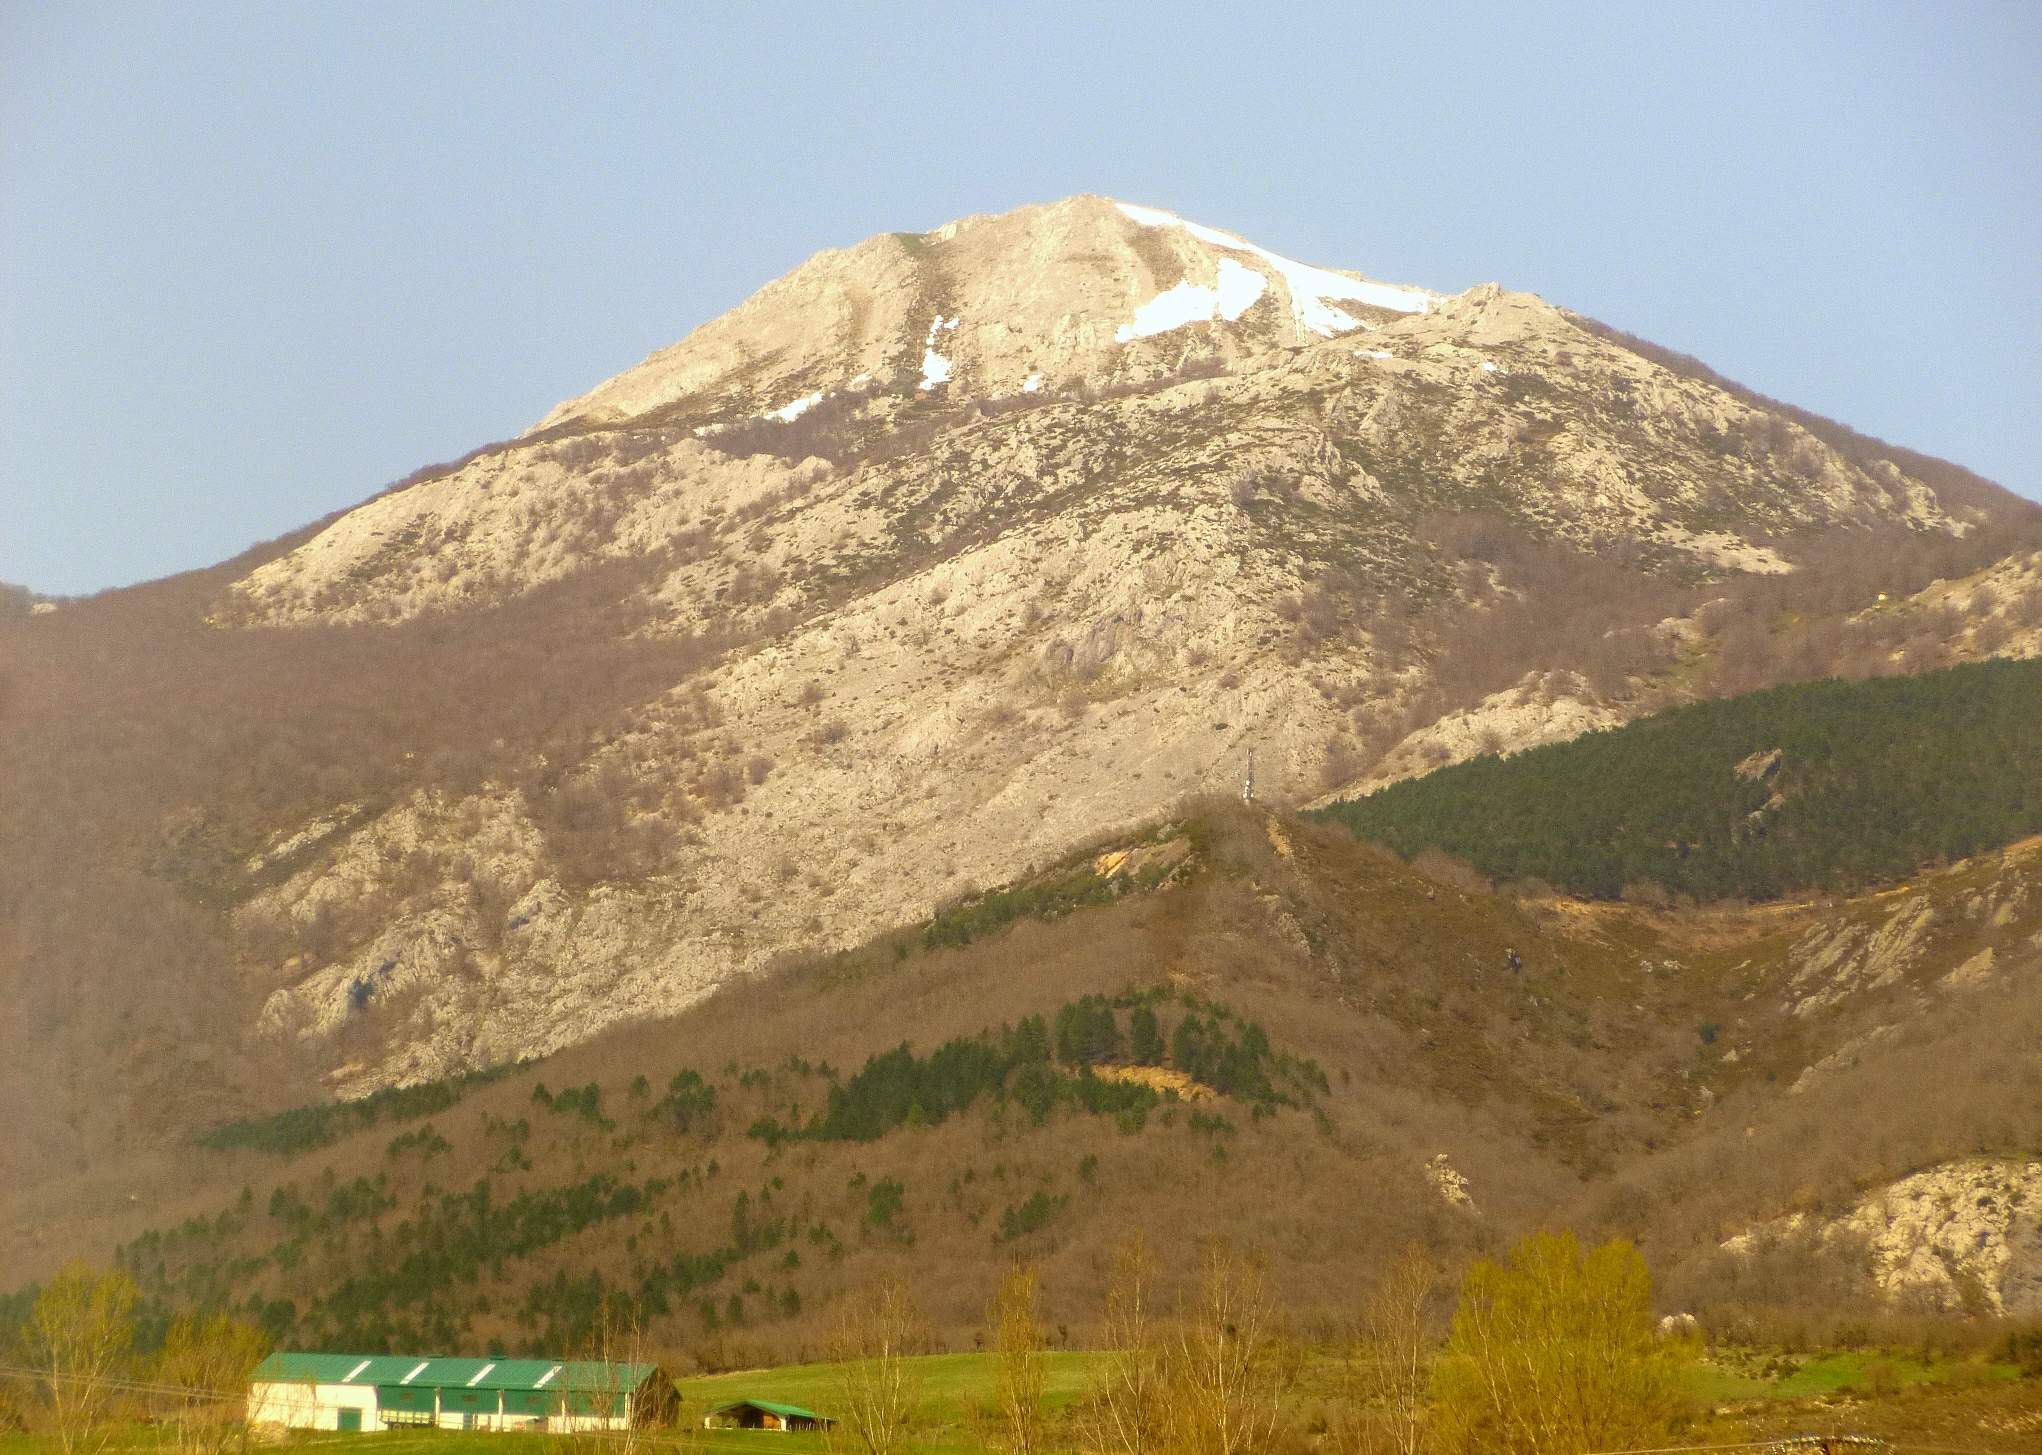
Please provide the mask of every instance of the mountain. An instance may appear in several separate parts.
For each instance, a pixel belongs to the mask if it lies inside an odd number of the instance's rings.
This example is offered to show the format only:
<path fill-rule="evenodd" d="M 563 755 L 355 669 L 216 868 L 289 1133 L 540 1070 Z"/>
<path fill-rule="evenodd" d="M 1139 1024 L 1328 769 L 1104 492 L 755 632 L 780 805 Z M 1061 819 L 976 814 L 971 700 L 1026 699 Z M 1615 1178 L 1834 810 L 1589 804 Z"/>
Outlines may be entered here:
<path fill-rule="evenodd" d="M 1569 736 L 1678 702 L 1802 678 L 1909 671 L 2026 649 L 2042 559 L 2037 509 L 1966 473 L 1764 399 L 1678 356 L 1495 284 L 1449 295 L 1301 263 L 1155 209 L 1084 196 L 820 255 L 721 318 L 505 440 L 218 568 L 0 621 L 0 769 L 23 808 L 0 819 L 5 1101 L 21 1109 L 0 1152 L 6 1180 L 124 1178 L 122 1158 L 240 1115 L 561 1052 L 620 1024 L 669 1017 L 789 956 L 853 948 L 1209 792 L 1295 805 L 1482 752 Z"/>
<path fill-rule="evenodd" d="M 1093 1336 L 1110 1250 L 1139 1228 L 1156 1256 L 1164 1296 L 1195 1278 L 1201 1240 L 1217 1231 L 1266 1259 L 1273 1290 L 1297 1328 L 1346 1328 L 1371 1277 L 1414 1238 L 1451 1263 L 1553 1224 L 1639 1240 L 1664 1310 L 1695 1310 L 1716 1330 L 1795 1328 L 1819 1341 L 1876 1324 L 1885 1296 L 1911 1307 L 2031 1316 L 2042 1309 L 2042 1248 L 2033 1235 L 2042 1022 L 2042 839 L 1859 897 L 1685 910 L 1502 895 L 1415 869 L 1331 826 L 1217 799 L 871 944 L 786 965 L 669 1018 L 614 1027 L 537 1065 L 241 1122 L 15 1199 L 0 1265 L 32 1271 L 76 1246 L 121 1259 L 156 1312 L 221 1303 L 289 1344 L 351 1348 L 577 1348 L 606 1299 L 628 1300 L 659 1348 L 726 1368 L 818 1354 L 844 1292 L 906 1268 L 941 1343 L 968 1349 L 1001 1268 L 1017 1257 L 1041 1266 L 1046 1319 L 1080 1347 Z"/>

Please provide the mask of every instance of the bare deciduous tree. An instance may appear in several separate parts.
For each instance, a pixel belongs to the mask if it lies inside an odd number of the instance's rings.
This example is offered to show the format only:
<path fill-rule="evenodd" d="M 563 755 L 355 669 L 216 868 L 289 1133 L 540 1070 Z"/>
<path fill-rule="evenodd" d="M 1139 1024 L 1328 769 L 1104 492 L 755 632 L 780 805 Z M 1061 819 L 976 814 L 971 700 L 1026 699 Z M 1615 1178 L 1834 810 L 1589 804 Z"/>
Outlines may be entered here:
<path fill-rule="evenodd" d="M 30 1312 L 25 1339 L 29 1361 L 38 1371 L 45 1394 L 52 1432 L 63 1455 L 87 1455 L 105 1448 L 109 1438 L 108 1424 L 117 1399 L 117 1383 L 129 1359 L 133 1340 L 132 1314 L 138 1291 L 124 1272 L 99 1270 L 78 1259 L 60 1269 L 38 1296 Z"/>
<path fill-rule="evenodd" d="M 1356 1364 L 1363 1419 L 1358 1443 L 1360 1450 L 1388 1455 L 1423 1455 L 1430 1447 L 1427 1402 L 1429 1380 L 1428 1359 L 1432 1342 L 1430 1308 L 1439 1283 L 1439 1268 L 1415 1242 L 1386 1271 L 1364 1302 Z"/>
<path fill-rule="evenodd" d="M 212 1316 L 182 1315 L 171 1323 L 156 1362 L 156 1382 L 162 1386 L 163 1420 L 170 1428 L 175 1448 L 185 1455 L 218 1455 L 247 1446 L 246 1405 L 250 1378 L 268 1350 L 268 1338 L 260 1329 L 219 1313 Z"/>
<path fill-rule="evenodd" d="M 648 1446 L 660 1426 L 670 1422 L 679 1400 L 671 1388 L 625 1389 L 626 1367 L 651 1363 L 650 1344 L 637 1310 L 626 1301 L 607 1301 L 567 1370 L 562 1389 L 570 1452 L 609 1455 L 634 1455 Z M 613 1429 L 596 1422 L 606 1414 L 614 1416 L 621 1401 L 624 1427 Z"/>
<path fill-rule="evenodd" d="M 891 1278 L 852 1297 L 842 1310 L 830 1343 L 831 1356 L 839 1364 L 838 1387 L 842 1413 L 831 1431 L 831 1447 L 863 1451 L 867 1455 L 893 1455 L 907 1449 L 919 1393 L 919 1379 L 910 1360 L 926 1343 L 920 1315 L 904 1282 Z"/>
<path fill-rule="evenodd" d="M 1006 1449 L 1014 1455 L 1040 1455 L 1048 1443 L 1045 1404 L 1047 1339 L 1037 1313 L 1038 1275 L 1033 1265 L 1017 1265 L 1009 1271 L 988 1309 L 987 1320 L 998 1359 L 998 1388 Z"/>
<path fill-rule="evenodd" d="M 1282 1398 L 1287 1381 L 1283 1357 L 1273 1330 L 1271 1310 L 1259 1271 L 1225 1249 L 1213 1248 L 1207 1253 L 1196 1299 L 1184 1312 L 1167 1344 L 1165 1397 L 1169 1414 L 1170 1449 L 1183 1455 L 1252 1455 L 1271 1448 L 1276 1438 Z"/>
<path fill-rule="evenodd" d="M 1153 1306 L 1153 1260 L 1140 1235 L 1116 1251 L 1112 1278 L 1108 1287 L 1104 1325 L 1105 1377 L 1087 1408 L 1087 1447 L 1101 1455 L 1153 1455 L 1163 1447 L 1165 1425 L 1164 1370 Z"/>

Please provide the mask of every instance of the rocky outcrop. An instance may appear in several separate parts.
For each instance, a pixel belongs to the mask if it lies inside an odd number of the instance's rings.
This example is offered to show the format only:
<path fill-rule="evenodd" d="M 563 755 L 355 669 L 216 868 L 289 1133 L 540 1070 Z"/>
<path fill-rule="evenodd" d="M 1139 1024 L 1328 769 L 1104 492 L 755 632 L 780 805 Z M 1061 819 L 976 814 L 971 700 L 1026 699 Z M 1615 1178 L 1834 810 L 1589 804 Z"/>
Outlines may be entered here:
<path fill-rule="evenodd" d="M 1926 1169 L 1870 1193 L 1845 1215 L 1811 1225 L 1815 1235 L 1825 1241 L 1860 1240 L 1869 1252 L 1870 1274 L 1877 1288 L 1894 1302 L 1948 1310 L 2024 1317 L 2042 1313 L 2042 1161 L 2031 1159 L 1973 1159 Z M 1811 1228 L 1808 1218 L 1796 1213 L 1724 1244 L 1732 1253 L 1752 1253 L 1764 1239 L 1775 1239 Z"/>

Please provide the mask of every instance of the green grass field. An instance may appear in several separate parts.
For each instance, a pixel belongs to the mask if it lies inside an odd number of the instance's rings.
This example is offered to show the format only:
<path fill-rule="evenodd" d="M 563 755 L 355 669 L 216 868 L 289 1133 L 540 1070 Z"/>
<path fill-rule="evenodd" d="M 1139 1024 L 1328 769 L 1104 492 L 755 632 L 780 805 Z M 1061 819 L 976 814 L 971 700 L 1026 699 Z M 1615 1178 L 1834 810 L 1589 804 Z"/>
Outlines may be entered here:
<path fill-rule="evenodd" d="M 797 1404 L 826 1414 L 836 1402 L 842 1376 L 841 1365 L 807 1364 L 684 1379 L 678 1385 L 686 1409 L 697 1411 L 730 1400 L 753 1397 Z M 996 1356 L 973 1353 L 925 1356 L 911 1361 L 919 1394 L 918 1405 L 925 1419 L 940 1419 L 995 1398 Z M 1103 1358 L 1091 1352 L 1054 1352 L 1048 1355 L 1047 1397 L 1052 1409 L 1067 1406 L 1082 1392 Z"/>
<path fill-rule="evenodd" d="M 1955 1385 L 2002 1382 L 2019 1378 L 2016 1366 L 1971 1359 L 1944 1359 L 1926 1362 L 1914 1355 L 1889 1351 L 1866 1350 L 1824 1353 L 1796 1359 L 1760 1351 L 1726 1351 L 1698 1366 L 1693 1373 L 1692 1391 L 1701 1403 L 1720 1404 L 1759 1400 L 1799 1400 L 1849 1393 L 1874 1397 L 1926 1385 Z"/>
<path fill-rule="evenodd" d="M 1999 1389 L 2020 1378 L 2018 1368 L 1978 1359 L 1947 1358 L 1930 1361 L 1892 1350 L 1836 1351 L 1794 1357 L 1772 1350 L 1717 1349 L 1694 1367 L 1690 1388 L 1697 1406 L 1754 1408 L 1850 1395 L 1873 1401 L 1933 1392 Z M 640 1446 L 685 1451 L 776 1451 L 799 1455 L 826 1449 L 822 1436 L 771 1432 L 705 1431 L 699 1426 L 704 1411 L 724 1402 L 749 1397 L 802 1406 L 827 1415 L 838 1409 L 841 1369 L 832 1364 L 800 1364 L 682 1379 L 683 1425 Z M 982 1431 L 996 1403 L 996 1356 L 972 1353 L 928 1356 L 912 1361 L 922 1436 L 916 1448 L 928 1455 L 964 1455 L 987 1448 Z M 332 1451 L 339 1455 L 364 1438 L 375 1455 L 462 1455 L 475 1444 L 506 1437 L 448 1431 L 403 1431 L 362 1436 L 304 1432 L 262 1448 L 283 1453 Z M 1068 1411 L 1098 1374 L 1103 1356 L 1085 1351 L 1049 1354 L 1047 1397 L 1053 1411 Z M 1301 1372 L 1299 1406 L 1303 1411 L 1340 1383 L 1340 1360 L 1327 1356 L 1309 1359 Z M 136 1425 L 120 1430 L 108 1451 L 170 1451 L 172 1444 L 153 1428 Z M 515 1449 L 535 1455 L 589 1449 L 589 1443 L 535 1435 L 519 1437 Z M 35 1436 L 0 1433 L 0 1455 L 44 1455 L 55 1442 Z"/>

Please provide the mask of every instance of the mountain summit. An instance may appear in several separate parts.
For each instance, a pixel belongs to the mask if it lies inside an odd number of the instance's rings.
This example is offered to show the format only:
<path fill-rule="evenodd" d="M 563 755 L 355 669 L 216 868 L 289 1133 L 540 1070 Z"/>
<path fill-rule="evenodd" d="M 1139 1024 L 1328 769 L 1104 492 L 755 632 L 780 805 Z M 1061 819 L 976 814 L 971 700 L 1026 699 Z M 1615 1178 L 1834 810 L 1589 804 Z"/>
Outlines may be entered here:
<path fill-rule="evenodd" d="M 1622 542 L 1710 569 L 1781 571 L 1789 566 L 1759 536 L 1844 523 L 1960 533 L 2009 502 L 2001 491 L 1938 491 L 1895 459 L 1866 455 L 1703 373 L 1670 369 L 1533 296 L 1486 284 L 1452 296 L 1296 262 L 1226 233 L 1153 208 L 1086 196 L 822 253 L 676 344 L 553 411 L 525 435 L 369 504 L 236 586 L 238 615 L 262 621 L 387 620 L 502 598 L 602 560 L 665 550 L 694 523 L 868 464 L 897 475 L 925 442 L 969 455 L 975 480 L 1056 477 L 1060 499 L 1080 469 L 1111 493 L 1133 476 L 1229 489 L 1258 471 L 1322 485 L 1325 531 L 1407 537 L 1379 508 L 1355 516 L 1341 502 L 1389 493 L 1409 508 L 1502 512 L 1585 546 Z M 857 531 L 883 529 L 884 508 L 836 522 Z M 1109 435 L 1117 442 L 1112 466 L 1091 459 Z M 991 417 L 1047 409 L 1002 426 Z"/>
<path fill-rule="evenodd" d="M 720 416 L 730 412 L 788 418 L 837 391 L 876 381 L 985 399 L 1158 377 L 1190 355 L 1231 361 L 1359 331 L 1440 305 L 1437 294 L 1294 262 L 1234 236 L 1152 208 L 1087 196 L 999 215 L 964 218 L 926 234 L 887 233 L 846 250 L 822 253 L 688 338 L 550 413 L 542 425 L 613 424 L 667 410 Z"/>
<path fill-rule="evenodd" d="M 6 780 L 46 796 L 0 826 L 0 871 L 27 923 L 21 1041 L 65 1066 L 135 1043 L 127 1111 L 82 1088 L 30 1133 L 49 1151 L 89 1123 L 116 1141 L 309 1090 L 348 1093 L 555 1051 L 619 1021 L 673 1012 L 785 955 L 853 946 L 1206 793 L 1288 804 L 1353 792 L 1451 760 L 1570 736 L 1687 699 L 1804 676 L 1901 670 L 2039 645 L 2019 605 L 2038 574 L 2034 509 L 1971 475 L 1757 396 L 1678 356 L 1492 283 L 1449 296 L 1299 262 L 1157 209 L 1083 196 L 825 253 L 513 439 L 419 474 L 332 520 L 215 571 L 1 624 L 20 650 Z M 81 1005 L 74 986 L 115 965 L 123 992 Z"/>

